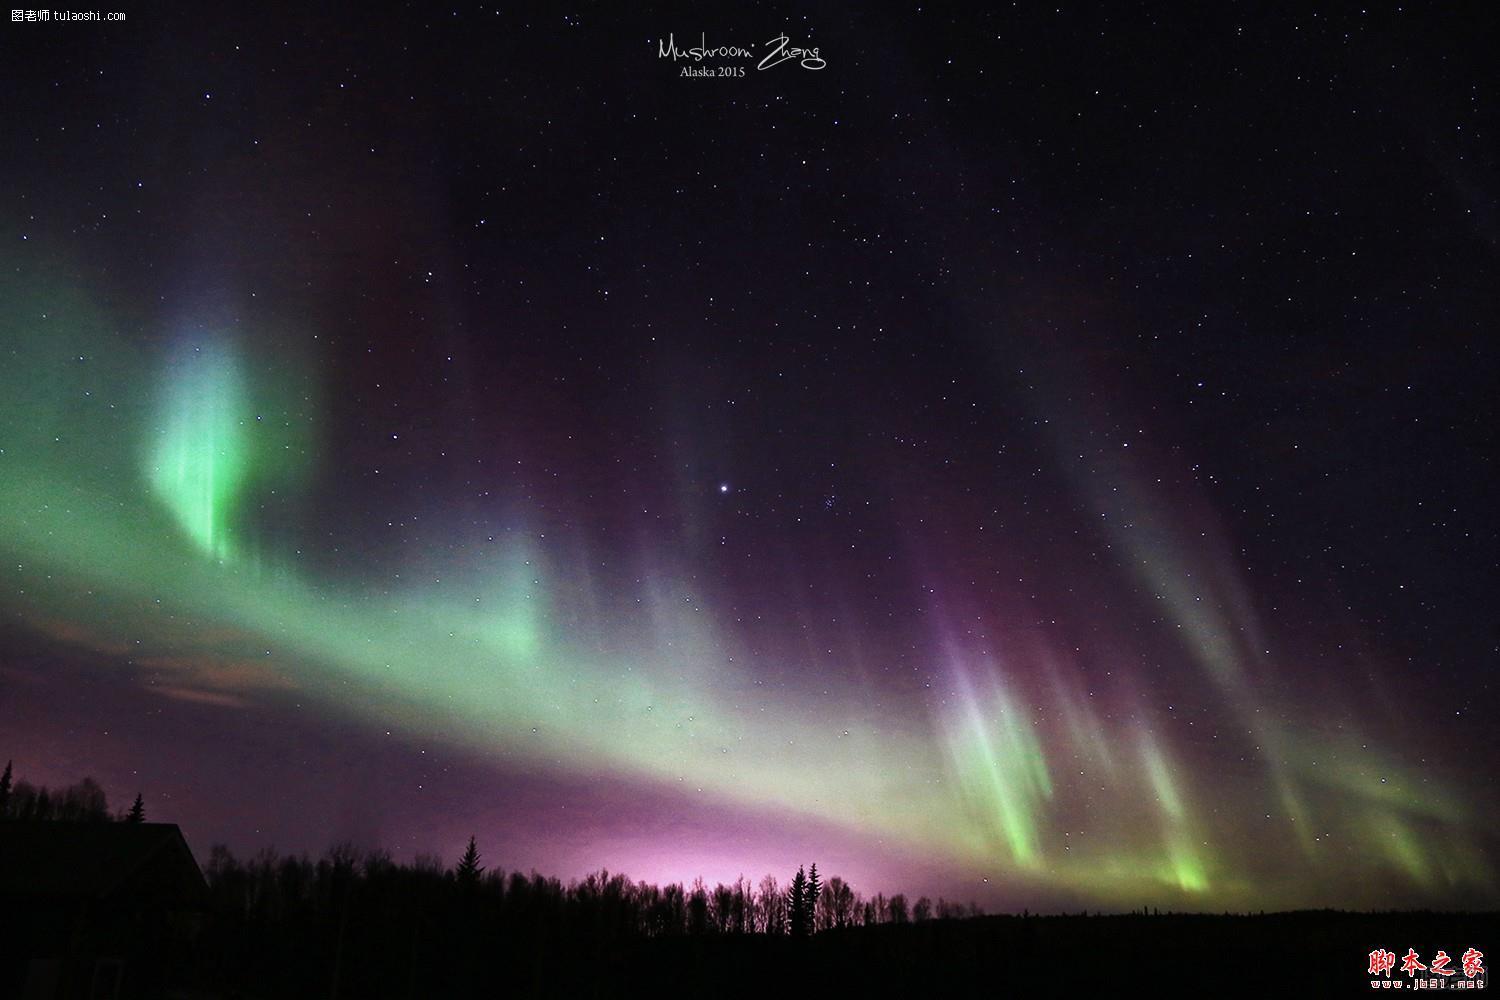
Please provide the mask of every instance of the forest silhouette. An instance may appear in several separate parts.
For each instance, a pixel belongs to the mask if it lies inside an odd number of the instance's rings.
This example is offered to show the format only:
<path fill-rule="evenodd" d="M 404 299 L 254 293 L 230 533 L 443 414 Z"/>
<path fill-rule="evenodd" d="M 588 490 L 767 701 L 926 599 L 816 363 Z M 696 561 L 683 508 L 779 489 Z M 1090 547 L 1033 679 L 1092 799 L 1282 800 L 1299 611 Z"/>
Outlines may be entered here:
<path fill-rule="evenodd" d="M 813 863 L 782 881 L 770 873 L 756 883 L 655 885 L 603 870 L 572 881 L 487 866 L 478 839 L 473 837 L 451 868 L 430 854 L 397 864 L 387 852 L 337 844 L 318 859 L 266 849 L 242 859 L 222 845 L 212 847 L 192 892 L 164 902 L 146 885 L 123 905 L 132 928 L 161 915 L 161 931 L 150 938 L 151 955 L 114 958 L 113 992 L 98 993 L 98 973 L 76 973 L 58 996 L 309 997 L 633 996 L 646 994 L 803 995 L 855 988 L 876 995 L 1004 995 L 1017 988 L 1048 996 L 1145 986 L 1159 992 L 1194 992 L 1211 984 L 1221 994 L 1255 996 L 1306 988 L 1370 989 L 1363 965 L 1372 948 L 1481 948 L 1496 941 L 1496 914 L 1302 912 L 1253 916 L 1155 913 L 985 916 L 973 905 L 860 893 L 839 876 L 824 877 Z M 58 791 L 14 781 L 8 765 L 0 782 L 0 844 L 28 842 L 22 831 L 45 837 L 85 824 L 154 829 L 142 793 L 124 813 L 110 813 L 102 788 L 90 779 Z M 44 950 L 27 910 L 47 907 L 0 884 L 0 942 Z M 19 954 L 0 970 L 0 997 L 28 995 Z M 91 946 L 102 955 L 122 953 L 107 940 Z M 0 858 L 0 876 L 22 860 Z"/>

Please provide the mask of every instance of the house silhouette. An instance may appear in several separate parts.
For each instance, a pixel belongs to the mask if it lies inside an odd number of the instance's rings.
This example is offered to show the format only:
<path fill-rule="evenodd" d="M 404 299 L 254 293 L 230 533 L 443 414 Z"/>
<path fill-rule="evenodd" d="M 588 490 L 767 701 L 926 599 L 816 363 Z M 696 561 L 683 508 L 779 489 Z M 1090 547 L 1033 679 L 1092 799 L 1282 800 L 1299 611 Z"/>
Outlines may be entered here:
<path fill-rule="evenodd" d="M 174 967 L 181 965 L 200 918 L 207 891 L 205 880 L 179 828 L 175 824 L 92 822 L 24 822 L 0 821 L 0 998 L 100 1000 L 159 995 L 171 981 Z"/>

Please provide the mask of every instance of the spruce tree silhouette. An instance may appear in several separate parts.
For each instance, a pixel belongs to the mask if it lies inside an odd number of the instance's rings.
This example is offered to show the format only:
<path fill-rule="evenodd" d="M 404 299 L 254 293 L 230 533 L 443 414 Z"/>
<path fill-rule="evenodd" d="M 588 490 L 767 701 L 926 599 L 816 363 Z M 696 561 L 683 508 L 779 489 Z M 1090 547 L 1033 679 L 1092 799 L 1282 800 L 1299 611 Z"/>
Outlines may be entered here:
<path fill-rule="evenodd" d="M 804 922 L 809 934 L 817 930 L 815 919 L 819 897 L 822 889 L 822 883 L 818 874 L 817 867 L 814 862 L 810 867 L 807 879 L 804 901 L 805 909 Z"/>
<path fill-rule="evenodd" d="M 0 777 L 0 820 L 8 816 L 12 785 L 12 761 L 8 761 L 3 773 Z"/>
<path fill-rule="evenodd" d="M 792 880 L 788 895 L 788 914 L 790 934 L 795 937 L 807 936 L 809 929 L 806 917 L 807 877 L 803 868 L 799 867 L 798 871 Z"/>
<path fill-rule="evenodd" d="M 125 821 L 131 823 L 143 823 L 145 819 L 143 800 L 142 794 L 138 792 L 134 802 L 125 817 Z"/>
<path fill-rule="evenodd" d="M 476 846 L 475 838 L 471 835 L 467 848 L 455 872 L 457 880 L 461 885 L 477 885 L 480 876 L 485 868 L 479 864 L 480 856 Z"/>

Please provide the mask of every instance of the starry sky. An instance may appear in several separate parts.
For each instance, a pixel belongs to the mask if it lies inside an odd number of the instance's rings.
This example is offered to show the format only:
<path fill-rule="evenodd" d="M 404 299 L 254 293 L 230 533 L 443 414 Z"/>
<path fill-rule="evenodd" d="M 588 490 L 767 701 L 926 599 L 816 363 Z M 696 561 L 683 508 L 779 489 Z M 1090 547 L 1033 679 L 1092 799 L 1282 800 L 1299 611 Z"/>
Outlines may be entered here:
<path fill-rule="evenodd" d="M 1480 8 L 1268 12 L 1020 3 L 977 14 L 911 5 L 815 13 L 773 4 L 722 16 L 689 6 L 615 9 L 429 7 L 377 15 L 166 14 L 133 8 L 117 23 L 6 23 L 0 47 L 0 751 L 33 783 L 97 777 L 120 807 L 141 790 L 152 818 L 181 823 L 192 845 L 319 852 L 336 839 L 453 859 L 472 832 L 490 866 L 574 876 L 602 867 L 657 881 L 787 874 L 809 860 L 863 889 L 972 898 L 992 908 L 1493 906 L 1497 900 L 1495 531 L 1496 111 Z"/>

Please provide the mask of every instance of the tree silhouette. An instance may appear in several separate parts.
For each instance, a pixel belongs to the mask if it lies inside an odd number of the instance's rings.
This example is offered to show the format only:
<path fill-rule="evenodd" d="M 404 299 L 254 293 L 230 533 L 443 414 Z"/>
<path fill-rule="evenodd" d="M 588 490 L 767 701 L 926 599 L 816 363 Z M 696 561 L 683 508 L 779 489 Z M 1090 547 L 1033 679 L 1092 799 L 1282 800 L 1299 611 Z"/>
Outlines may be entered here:
<path fill-rule="evenodd" d="M 787 907 L 785 895 L 781 892 L 774 875 L 768 874 L 762 878 L 759 886 L 758 917 L 757 929 L 771 935 L 782 935 L 787 933 L 786 918 Z"/>
<path fill-rule="evenodd" d="M 842 928 L 853 923 L 857 909 L 854 890 L 844 880 L 837 876 L 832 876 L 825 885 L 819 901 L 823 911 L 822 926 L 826 928 Z"/>
<path fill-rule="evenodd" d="M 60 790 L 54 799 L 53 807 L 57 819 L 67 821 L 108 821 L 111 817 L 108 810 L 107 799 L 102 787 L 91 777 L 85 777 L 76 784 Z"/>
<path fill-rule="evenodd" d="M 12 785 L 12 761 L 8 761 L 3 773 L 0 777 L 0 819 L 7 818 Z"/>
<path fill-rule="evenodd" d="M 841 982 L 848 992 L 923 996 L 936 992 L 929 981 L 901 989 L 900 969 L 927 976 L 938 948 L 945 968 L 956 956 L 993 954 L 989 943 L 1013 939 L 1019 928 L 1004 920 L 959 927 L 959 919 L 979 913 L 977 908 L 923 896 L 915 906 L 924 934 L 885 933 L 875 924 L 912 922 L 913 907 L 904 896 L 864 898 L 841 876 L 802 866 L 787 884 L 768 874 L 755 888 L 744 878 L 710 888 L 701 879 L 659 887 L 602 871 L 573 882 L 484 868 L 473 835 L 452 866 L 430 854 L 397 865 L 388 853 L 336 842 L 320 859 L 280 855 L 269 847 L 240 862 L 223 846 L 213 846 L 202 869 L 208 886 L 200 943 L 184 948 L 183 975 L 217 982 L 229 977 L 235 996 L 296 996 L 313 983 L 318 994 L 339 999 L 370 996 L 494 996 L 509 992 L 591 996 L 622 969 L 661 967 L 688 971 L 684 996 L 723 990 L 724 978 L 754 972 L 756 962 L 803 986 L 833 952 L 857 975 Z M 103 810 L 103 791 L 92 781 L 48 790 L 11 776 L 6 830 L 24 819 L 87 820 Z M 1067 925 L 1027 926 L 1019 944 L 1030 949 L 1032 937 L 1056 942 L 1047 955 L 1060 958 L 1072 946 Z M 105 816 L 123 822 L 146 819 L 142 792 L 130 808 Z M 783 936 L 789 932 L 805 940 L 794 944 L 748 940 L 747 931 Z M 840 940 L 806 939 L 832 929 Z M 54 830 L 16 831 L 28 837 L 54 834 Z M 80 832 L 56 828 L 57 837 Z"/>
<path fill-rule="evenodd" d="M 812 863 L 809 869 L 804 900 L 805 912 L 803 920 L 808 933 L 812 933 L 817 929 L 816 920 L 817 907 L 823 884 L 818 874 L 816 863 Z"/>
<path fill-rule="evenodd" d="M 799 937 L 807 935 L 809 931 L 807 915 L 808 881 L 804 869 L 800 867 L 792 880 L 788 895 L 788 911 L 789 929 L 792 936 Z"/>
<path fill-rule="evenodd" d="M 478 884 L 479 878 L 485 868 L 479 864 L 480 855 L 477 849 L 475 838 L 471 835 L 467 848 L 455 871 L 457 880 L 460 884 L 472 886 Z"/>
<path fill-rule="evenodd" d="M 905 924 L 909 921 L 908 902 L 904 894 L 895 894 L 888 902 L 890 923 Z"/>
<path fill-rule="evenodd" d="M 687 909 L 687 924 L 689 933 L 700 935 L 706 933 L 709 927 L 709 902 L 707 889 L 701 877 L 696 877 L 686 901 Z"/>

